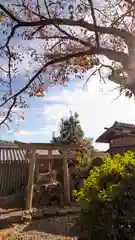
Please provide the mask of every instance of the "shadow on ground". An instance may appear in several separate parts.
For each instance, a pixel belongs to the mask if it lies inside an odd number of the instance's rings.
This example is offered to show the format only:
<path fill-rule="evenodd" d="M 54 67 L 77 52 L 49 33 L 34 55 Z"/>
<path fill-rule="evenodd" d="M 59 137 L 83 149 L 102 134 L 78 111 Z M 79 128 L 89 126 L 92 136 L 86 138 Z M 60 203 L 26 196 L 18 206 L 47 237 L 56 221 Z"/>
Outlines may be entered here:
<path fill-rule="evenodd" d="M 73 232 L 72 227 L 76 218 L 76 216 L 70 215 L 71 216 L 58 217 L 46 219 L 42 219 L 40 220 L 31 222 L 25 229 L 24 231 L 27 232 L 31 231 L 30 232 L 34 231 L 39 232 L 50 234 L 56 235 L 67 236 L 73 236 Z"/>
<path fill-rule="evenodd" d="M 10 216 L 3 219 L 0 219 L 0 229 L 6 229 L 11 227 L 15 224 L 21 223 L 22 220 L 21 220 L 20 216 Z"/>

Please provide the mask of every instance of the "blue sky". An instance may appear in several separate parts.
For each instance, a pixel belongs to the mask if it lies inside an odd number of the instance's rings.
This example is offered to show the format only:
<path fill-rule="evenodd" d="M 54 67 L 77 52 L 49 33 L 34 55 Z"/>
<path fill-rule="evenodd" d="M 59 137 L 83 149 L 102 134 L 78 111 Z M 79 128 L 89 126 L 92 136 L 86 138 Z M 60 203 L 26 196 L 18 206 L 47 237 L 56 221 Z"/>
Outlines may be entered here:
<path fill-rule="evenodd" d="M 95 139 L 104 131 L 104 127 L 108 127 L 112 125 L 115 120 L 130 123 L 135 123 L 135 104 L 134 99 L 128 99 L 123 96 L 114 101 L 114 99 L 119 95 L 119 91 L 116 89 L 117 85 L 113 83 L 109 82 L 105 84 L 104 83 L 100 84 L 99 81 L 98 76 L 93 77 L 90 81 L 86 89 L 84 89 L 84 84 L 87 77 L 87 73 L 82 80 L 71 80 L 67 87 L 58 86 L 48 89 L 43 98 L 32 98 L 29 100 L 30 108 L 24 111 L 24 121 L 20 122 L 18 128 L 15 121 L 13 130 L 1 133 L 1 140 L 15 140 L 27 142 L 49 142 L 52 136 L 52 132 L 55 131 L 57 136 L 59 132 L 59 122 L 61 117 L 65 117 L 69 115 L 70 110 L 74 113 L 76 110 L 79 114 L 79 118 L 84 131 L 87 137 L 92 137 Z M 96 148 L 100 150 L 104 150 L 108 148 L 108 145 L 104 144 L 95 144 Z M 19 128 L 19 132 L 15 131 Z"/>

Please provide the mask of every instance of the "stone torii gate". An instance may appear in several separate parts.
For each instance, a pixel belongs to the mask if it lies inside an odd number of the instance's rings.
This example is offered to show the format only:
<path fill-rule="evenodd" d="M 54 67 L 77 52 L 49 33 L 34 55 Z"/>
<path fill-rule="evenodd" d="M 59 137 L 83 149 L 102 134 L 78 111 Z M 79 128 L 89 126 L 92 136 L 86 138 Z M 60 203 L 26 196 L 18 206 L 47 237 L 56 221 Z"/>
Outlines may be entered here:
<path fill-rule="evenodd" d="M 80 147 L 78 145 L 74 144 L 60 144 L 42 143 L 26 143 L 15 141 L 13 142 L 17 145 L 18 145 L 19 148 L 29 150 L 31 151 L 31 155 L 29 167 L 29 171 L 27 188 L 26 193 L 26 209 L 31 209 L 32 207 L 33 192 L 34 184 L 34 180 L 36 161 L 36 150 L 48 150 L 48 158 L 50 157 L 51 159 L 52 155 L 52 150 L 58 150 L 62 152 L 63 158 L 64 185 L 64 191 L 65 201 L 68 205 L 69 204 L 71 203 L 70 196 L 70 181 L 69 176 L 68 161 L 68 152 L 69 150 L 72 151 L 78 150 Z"/>

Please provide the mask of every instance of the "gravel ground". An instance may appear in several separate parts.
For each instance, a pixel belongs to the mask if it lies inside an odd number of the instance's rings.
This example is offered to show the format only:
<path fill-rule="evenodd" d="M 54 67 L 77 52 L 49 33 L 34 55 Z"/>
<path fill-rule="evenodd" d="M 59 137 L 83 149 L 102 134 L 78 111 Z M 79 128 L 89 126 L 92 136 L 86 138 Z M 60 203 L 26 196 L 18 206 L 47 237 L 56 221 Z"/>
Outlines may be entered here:
<path fill-rule="evenodd" d="M 24 225 L 16 225 L 13 233 L 8 234 L 7 236 L 2 239 L 7 240 L 52 240 L 65 240 L 74 239 L 72 238 L 71 227 L 72 227 L 76 217 L 78 216 L 76 215 L 60 217 L 58 217 L 40 220 L 31 222 L 30 224 Z"/>

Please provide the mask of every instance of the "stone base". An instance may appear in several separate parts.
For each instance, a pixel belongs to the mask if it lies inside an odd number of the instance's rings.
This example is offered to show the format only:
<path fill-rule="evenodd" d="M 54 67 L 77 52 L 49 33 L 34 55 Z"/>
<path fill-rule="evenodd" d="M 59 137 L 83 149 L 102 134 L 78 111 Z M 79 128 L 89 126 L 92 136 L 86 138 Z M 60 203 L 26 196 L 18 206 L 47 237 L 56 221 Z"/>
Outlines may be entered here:
<path fill-rule="evenodd" d="M 42 206 L 56 204 L 60 204 L 62 199 L 61 200 L 62 193 L 60 183 L 58 181 L 54 181 L 47 184 L 37 185 L 35 185 L 34 193 L 33 204 L 35 206 Z"/>

